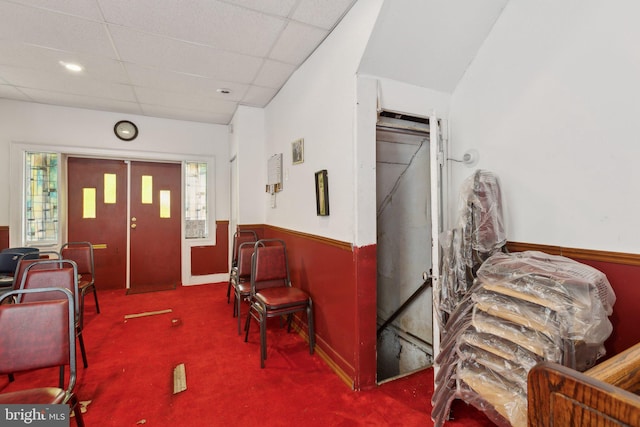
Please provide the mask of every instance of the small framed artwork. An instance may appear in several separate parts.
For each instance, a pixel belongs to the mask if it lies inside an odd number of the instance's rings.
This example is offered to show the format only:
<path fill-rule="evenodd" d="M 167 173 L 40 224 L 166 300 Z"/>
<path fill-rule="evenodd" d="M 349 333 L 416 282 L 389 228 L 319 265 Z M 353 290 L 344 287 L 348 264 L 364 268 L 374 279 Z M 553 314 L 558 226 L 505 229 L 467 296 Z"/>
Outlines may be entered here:
<path fill-rule="evenodd" d="M 315 173 L 316 204 L 317 212 L 317 216 L 329 216 L 329 202 L 328 183 L 328 179 L 327 170 L 322 170 Z"/>
<path fill-rule="evenodd" d="M 304 139 L 301 138 L 293 142 L 292 143 L 292 164 L 297 165 L 295 164 L 300 164 L 304 162 Z"/>

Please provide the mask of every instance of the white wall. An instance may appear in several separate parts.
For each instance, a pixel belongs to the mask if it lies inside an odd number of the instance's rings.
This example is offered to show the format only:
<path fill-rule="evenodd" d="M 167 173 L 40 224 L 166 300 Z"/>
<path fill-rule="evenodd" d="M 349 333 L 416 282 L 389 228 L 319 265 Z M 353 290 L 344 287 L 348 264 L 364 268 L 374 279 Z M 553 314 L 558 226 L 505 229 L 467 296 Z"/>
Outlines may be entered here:
<path fill-rule="evenodd" d="M 20 148 L 27 147 L 108 158 L 124 158 L 144 160 L 162 160 L 173 161 L 206 159 L 214 162 L 215 176 L 215 200 L 210 200 L 214 205 L 216 221 L 229 219 L 229 147 L 227 126 L 146 117 L 22 102 L 0 99 L 0 178 L 6 185 L 0 186 L 0 216 L 0 224 L 10 226 L 11 245 L 20 245 L 21 189 L 22 164 Z M 117 139 L 113 132 L 114 123 L 123 119 L 132 120 L 139 127 L 139 137 L 128 143 Z M 206 276 L 193 278 L 185 276 L 185 265 L 189 267 L 190 253 L 185 243 L 183 247 L 183 284 L 211 278 Z M 212 230 L 212 243 L 216 232 Z"/>
<path fill-rule="evenodd" d="M 637 163 L 640 153 L 637 124 L 640 116 L 640 52 L 638 48 L 640 3 L 631 0 L 608 2 L 593 0 L 520 0 L 510 1 L 453 95 L 451 107 L 451 136 L 453 157 L 461 157 L 466 148 L 475 148 L 481 153 L 478 167 L 496 172 L 501 178 L 506 200 L 509 226 L 508 240 L 570 247 L 640 253 L 640 228 L 637 224 L 640 187 L 640 170 Z M 452 191 L 456 190 L 472 170 L 458 164 L 452 164 Z M 450 209 L 457 209 L 457 193 L 453 191 L 450 200 Z"/>
<path fill-rule="evenodd" d="M 265 148 L 265 120 L 264 109 L 244 106 L 239 106 L 231 122 L 232 127 L 230 157 L 236 156 L 236 164 L 239 171 L 235 195 L 241 195 L 238 200 L 238 209 L 235 224 L 265 224 L 265 207 L 255 201 L 264 200 L 265 194 L 266 161 Z"/>
<path fill-rule="evenodd" d="M 270 196 L 263 192 L 263 205 L 266 209 L 266 223 L 336 239 L 352 242 L 354 238 L 354 193 L 360 190 L 354 186 L 354 119 L 356 99 L 356 70 L 383 0 L 358 2 L 326 40 L 294 74 L 265 110 L 266 136 L 266 149 L 263 160 L 265 165 L 270 155 L 283 152 L 284 190 L 276 195 L 276 208 L 270 208 Z M 330 216 L 322 217 L 316 215 L 314 172 L 327 168 L 329 184 Z M 304 137 L 304 164 L 292 165 L 291 142 Z M 266 184 L 266 170 L 261 180 Z M 371 142 L 373 151 L 375 147 L 375 137 Z"/>

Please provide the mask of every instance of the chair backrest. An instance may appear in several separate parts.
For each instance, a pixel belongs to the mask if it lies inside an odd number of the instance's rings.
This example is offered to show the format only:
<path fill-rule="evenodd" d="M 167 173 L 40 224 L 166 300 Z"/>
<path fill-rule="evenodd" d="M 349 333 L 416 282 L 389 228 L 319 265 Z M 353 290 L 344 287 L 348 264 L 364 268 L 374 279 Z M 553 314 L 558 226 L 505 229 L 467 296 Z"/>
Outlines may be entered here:
<path fill-rule="evenodd" d="M 59 259 L 60 257 L 59 253 L 52 251 L 40 251 L 40 256 L 46 255 L 51 258 L 26 259 L 24 257 L 20 259 L 15 268 L 13 287 L 13 289 L 20 289 L 21 282 L 25 270 L 29 265 L 50 259 Z M 38 269 L 57 268 L 58 266 L 44 264 L 33 268 Z"/>
<path fill-rule="evenodd" d="M 239 251 L 237 267 L 238 268 L 237 275 L 238 279 L 247 281 L 250 280 L 251 274 L 252 256 L 254 252 L 255 242 L 243 242 L 239 247 Z"/>
<path fill-rule="evenodd" d="M 67 289 L 74 296 L 74 306 L 76 318 L 81 321 L 80 316 L 79 293 L 78 289 L 77 270 L 75 262 L 68 260 L 41 260 L 30 264 L 25 269 L 21 279 L 19 290 L 47 288 L 53 287 Z M 20 297 L 19 303 L 48 300 L 56 297 L 48 293 L 30 293 Z"/>
<path fill-rule="evenodd" d="M 236 267 L 238 260 L 238 253 L 240 245 L 244 243 L 251 242 L 255 243 L 258 239 L 257 233 L 252 230 L 239 230 L 234 233 L 233 242 L 232 267 Z"/>
<path fill-rule="evenodd" d="M 252 294 L 266 288 L 285 286 L 290 286 L 290 282 L 288 262 L 285 242 L 279 239 L 262 239 L 255 243 L 252 265 L 251 282 Z"/>
<path fill-rule="evenodd" d="M 92 279 L 95 279 L 93 245 L 89 242 L 70 242 L 65 244 L 61 247 L 60 254 L 63 259 L 73 260 L 77 264 L 78 273 L 82 275 L 87 274 L 91 275 Z"/>
<path fill-rule="evenodd" d="M 65 289 L 49 287 L 48 288 L 12 291 L 3 295 L 3 298 L 24 297 L 43 293 L 56 296 L 48 301 L 26 302 L 15 304 L 0 304 L 0 374 L 7 374 L 36 369 L 70 365 L 67 392 L 74 389 L 76 378 L 76 356 L 74 314 L 74 299 L 70 292 Z"/>

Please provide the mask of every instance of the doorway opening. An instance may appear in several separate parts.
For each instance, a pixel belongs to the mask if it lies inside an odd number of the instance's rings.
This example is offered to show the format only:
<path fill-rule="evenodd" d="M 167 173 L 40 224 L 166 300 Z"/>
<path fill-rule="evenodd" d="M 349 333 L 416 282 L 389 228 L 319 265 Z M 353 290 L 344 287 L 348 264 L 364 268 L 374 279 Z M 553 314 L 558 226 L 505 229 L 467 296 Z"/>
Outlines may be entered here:
<path fill-rule="evenodd" d="M 382 111 L 376 129 L 377 246 L 377 383 L 388 381 L 433 365 L 433 337 L 432 294 L 429 277 L 432 264 L 432 246 L 431 179 L 430 174 L 431 160 L 429 126 L 428 119 L 419 118 Z"/>

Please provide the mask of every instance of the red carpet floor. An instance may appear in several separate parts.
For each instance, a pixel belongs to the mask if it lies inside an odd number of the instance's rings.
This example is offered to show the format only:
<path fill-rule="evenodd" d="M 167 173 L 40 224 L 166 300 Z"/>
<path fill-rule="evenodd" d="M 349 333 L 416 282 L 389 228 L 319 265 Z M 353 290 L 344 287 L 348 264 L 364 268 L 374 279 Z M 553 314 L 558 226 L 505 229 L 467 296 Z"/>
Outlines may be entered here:
<path fill-rule="evenodd" d="M 232 306 L 226 303 L 226 283 L 177 288 L 171 291 L 126 295 L 124 291 L 99 292 L 102 314 L 96 315 L 91 296 L 87 297 L 84 337 L 90 367 L 84 369 L 80 362 L 77 395 L 81 401 L 89 401 L 84 418 L 87 426 L 266 426 L 432 426 L 430 400 L 433 389 L 433 372 L 429 369 L 382 385 L 374 390 L 358 392 L 349 389 L 318 355 L 309 355 L 307 343 L 298 335 L 272 325 L 268 333 L 268 357 L 265 370 L 259 368 L 259 335 L 257 325 L 253 322 L 248 344 L 237 333 L 236 319 L 232 317 Z M 455 420 L 447 422 L 446 426 L 493 426 L 483 414 L 456 400 L 454 407 Z M 44 378 L 51 384 L 57 384 L 57 369 L 17 375 L 14 384 L 0 378 L 0 392 L 18 389 Z M 173 395 L 173 368 L 181 363 L 185 365 L 187 390 Z M 124 320 L 124 315 L 171 309 L 170 313 Z"/>

